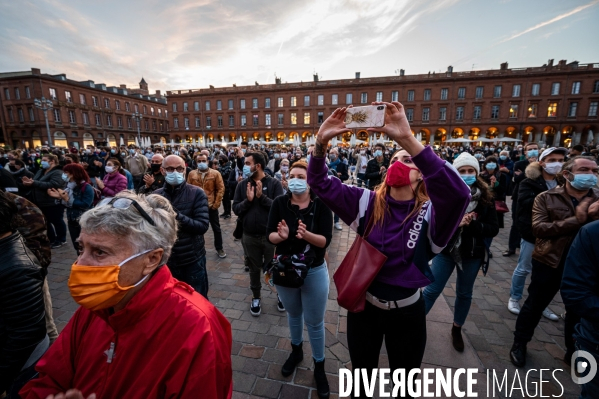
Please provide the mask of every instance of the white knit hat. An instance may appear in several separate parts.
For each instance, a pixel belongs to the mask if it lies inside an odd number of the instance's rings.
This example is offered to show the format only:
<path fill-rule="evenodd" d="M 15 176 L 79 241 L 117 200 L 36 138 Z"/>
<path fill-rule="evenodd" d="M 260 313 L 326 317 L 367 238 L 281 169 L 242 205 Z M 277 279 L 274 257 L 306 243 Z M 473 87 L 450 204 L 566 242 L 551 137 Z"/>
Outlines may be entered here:
<path fill-rule="evenodd" d="M 476 171 L 478 176 L 479 173 L 480 175 L 480 169 L 479 162 L 475 157 L 470 154 L 466 152 L 462 152 L 453 162 L 453 165 L 456 170 L 464 166 L 472 166 Z"/>

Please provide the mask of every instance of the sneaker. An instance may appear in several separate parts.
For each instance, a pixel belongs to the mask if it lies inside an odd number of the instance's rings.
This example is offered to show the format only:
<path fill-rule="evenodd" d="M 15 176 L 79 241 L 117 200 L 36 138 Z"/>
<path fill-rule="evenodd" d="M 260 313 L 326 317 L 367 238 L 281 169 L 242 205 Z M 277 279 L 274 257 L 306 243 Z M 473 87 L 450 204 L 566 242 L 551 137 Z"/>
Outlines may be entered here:
<path fill-rule="evenodd" d="M 337 230 L 342 230 L 342 227 L 340 223 L 338 222 L 336 223 L 334 223 L 334 228 Z"/>
<path fill-rule="evenodd" d="M 518 367 L 524 367 L 526 362 L 526 353 L 527 351 L 526 344 L 515 342 L 514 343 L 510 351 L 510 359 L 513 364 Z"/>
<path fill-rule="evenodd" d="M 281 301 L 279 296 L 277 294 L 277 301 L 278 299 L 277 307 L 278 311 L 283 312 L 285 311 L 285 308 Z"/>
<path fill-rule="evenodd" d="M 231 215 L 229 214 L 227 215 L 224 216 L 225 221 L 226 219 L 230 219 L 231 217 Z"/>
<path fill-rule="evenodd" d="M 502 255 L 505 257 L 510 256 L 515 254 L 515 250 L 507 250 L 502 253 Z"/>
<path fill-rule="evenodd" d="M 253 298 L 251 303 L 250 310 L 251 315 L 255 317 L 259 316 L 261 312 L 261 308 L 260 303 L 261 305 L 261 299 L 259 298 Z"/>
<path fill-rule="evenodd" d="M 559 320 L 559 316 L 558 316 L 548 308 L 544 308 L 546 309 L 542 313 L 544 317 L 552 321 L 557 321 Z"/>
<path fill-rule="evenodd" d="M 519 301 L 515 300 L 510 298 L 508 304 L 508 310 L 512 313 L 517 315 L 519 314 L 521 309 L 520 306 Z"/>
<path fill-rule="evenodd" d="M 220 218 L 225 218 L 226 214 L 224 213 L 222 214 L 220 214 Z"/>
<path fill-rule="evenodd" d="M 67 242 L 60 242 L 56 241 L 58 242 L 53 243 L 51 247 L 52 249 L 56 249 L 61 247 L 67 244 L 65 243 Z"/>
<path fill-rule="evenodd" d="M 235 243 L 236 242 L 241 240 L 237 238 L 234 238 Z"/>
<path fill-rule="evenodd" d="M 222 249 L 218 250 L 217 249 L 217 253 L 219 257 L 220 258 L 225 258 L 227 256 L 224 250 Z"/>
<path fill-rule="evenodd" d="M 250 270 L 248 266 L 245 266 L 244 268 L 245 272 L 249 272 Z"/>

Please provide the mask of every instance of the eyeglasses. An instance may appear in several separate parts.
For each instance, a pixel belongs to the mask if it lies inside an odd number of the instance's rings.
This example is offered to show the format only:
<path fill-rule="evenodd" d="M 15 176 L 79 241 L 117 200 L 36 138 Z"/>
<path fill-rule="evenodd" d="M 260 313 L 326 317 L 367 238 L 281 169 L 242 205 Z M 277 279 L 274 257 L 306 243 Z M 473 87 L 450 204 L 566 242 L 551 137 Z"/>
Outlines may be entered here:
<path fill-rule="evenodd" d="M 177 171 L 178 173 L 182 173 L 186 170 L 185 169 L 184 167 L 179 167 L 175 168 L 171 167 L 168 167 L 164 168 L 167 173 L 171 173 L 175 171 Z"/>
<path fill-rule="evenodd" d="M 153 226 L 156 226 L 154 220 L 149 216 L 147 212 L 145 212 L 138 202 L 132 199 L 128 198 L 122 198 L 117 197 L 113 198 L 106 198 L 99 202 L 98 206 L 109 205 L 117 209 L 128 209 L 132 205 L 139 213 L 145 220 Z"/>

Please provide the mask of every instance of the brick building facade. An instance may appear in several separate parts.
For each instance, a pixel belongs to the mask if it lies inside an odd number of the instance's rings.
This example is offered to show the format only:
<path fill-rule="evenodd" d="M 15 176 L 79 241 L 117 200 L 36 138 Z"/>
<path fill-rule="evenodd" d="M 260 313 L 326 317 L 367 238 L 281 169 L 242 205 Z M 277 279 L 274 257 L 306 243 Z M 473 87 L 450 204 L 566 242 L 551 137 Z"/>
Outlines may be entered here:
<path fill-rule="evenodd" d="M 548 64 L 538 67 L 509 69 L 506 62 L 497 70 L 454 72 L 450 66 L 445 73 L 434 74 L 406 75 L 402 71 L 399 76 L 370 78 L 361 78 L 357 72 L 354 79 L 319 81 L 316 74 L 312 82 L 282 83 L 278 78 L 275 84 L 190 90 L 167 91 L 171 136 L 176 142 L 196 140 L 233 141 L 238 138 L 283 141 L 299 135 L 304 139 L 315 134 L 323 120 L 336 108 L 347 104 L 360 105 L 379 100 L 387 101 L 398 100 L 405 106 L 414 134 L 420 133 L 423 141 L 438 143 L 450 138 L 464 137 L 472 139 L 506 137 L 545 142 L 550 145 L 569 145 L 586 142 L 590 132 L 598 133 L 597 108 L 599 100 L 599 64 L 567 63 L 564 59 L 555 65 L 551 59 Z M 367 131 L 355 130 L 359 138 L 367 138 Z"/>
<path fill-rule="evenodd" d="M 0 140 L 13 147 L 37 147 L 49 140 L 43 111 L 35 107 L 34 100 L 44 98 L 52 100 L 53 108 L 47 112 L 53 145 L 82 148 L 87 145 L 96 145 L 103 144 L 118 145 L 122 141 L 126 144 L 134 143 L 138 133 L 137 119 L 132 116 L 136 111 L 141 114 L 140 125 L 141 138 L 150 137 L 152 144 L 161 141 L 165 142 L 168 137 L 169 126 L 166 99 L 158 90 L 154 95 L 149 95 L 148 86 L 143 77 L 139 89 L 130 89 L 123 85 L 116 87 L 94 82 L 90 80 L 80 82 L 69 79 L 64 74 L 56 75 L 42 74 L 39 69 L 33 67 L 31 71 L 0 73 L 0 126 L 2 133 Z"/>

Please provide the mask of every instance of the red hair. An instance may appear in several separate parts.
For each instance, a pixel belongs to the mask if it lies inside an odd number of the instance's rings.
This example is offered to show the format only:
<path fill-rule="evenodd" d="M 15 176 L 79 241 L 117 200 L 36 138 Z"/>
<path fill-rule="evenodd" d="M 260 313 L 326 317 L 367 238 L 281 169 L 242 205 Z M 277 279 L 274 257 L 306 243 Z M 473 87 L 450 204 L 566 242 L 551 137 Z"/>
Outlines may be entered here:
<path fill-rule="evenodd" d="M 79 164 L 74 163 L 70 163 L 63 167 L 63 171 L 68 173 L 73 176 L 73 181 L 80 185 L 84 181 L 89 184 L 90 180 L 88 175 L 84 168 Z"/>

